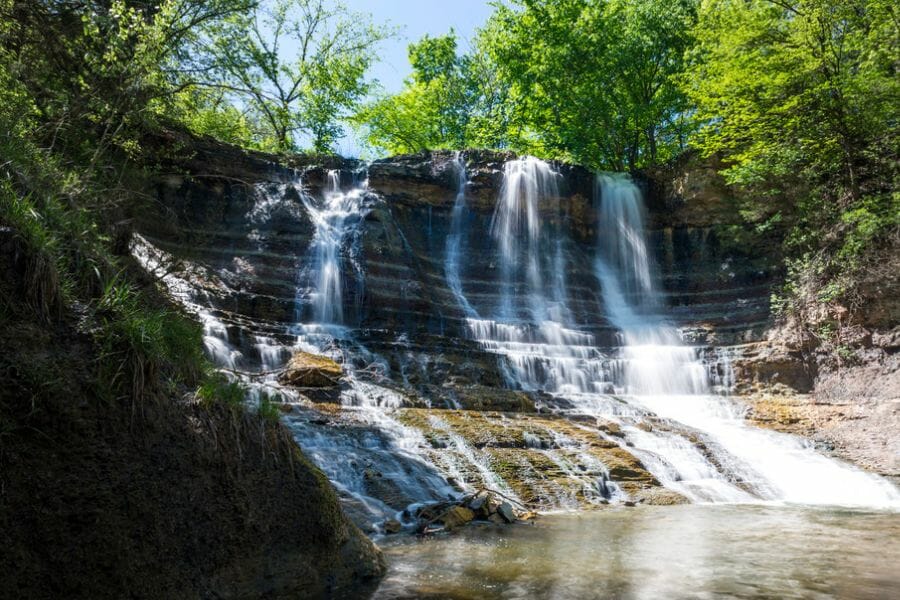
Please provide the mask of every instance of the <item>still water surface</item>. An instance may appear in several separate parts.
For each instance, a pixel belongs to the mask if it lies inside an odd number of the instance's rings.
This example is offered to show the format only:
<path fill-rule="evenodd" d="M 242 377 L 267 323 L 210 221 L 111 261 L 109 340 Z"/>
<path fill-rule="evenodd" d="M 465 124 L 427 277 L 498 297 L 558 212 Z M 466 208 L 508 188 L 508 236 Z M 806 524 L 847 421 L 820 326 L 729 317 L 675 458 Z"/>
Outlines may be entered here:
<path fill-rule="evenodd" d="M 433 539 L 391 538 L 380 540 L 390 566 L 389 572 L 374 598 L 488 599 L 693 598 L 839 598 L 862 599 L 900 598 L 900 514 L 816 508 L 750 505 L 691 506 L 619 508 L 588 513 L 545 515 L 534 523 L 503 527 L 473 525 Z"/>

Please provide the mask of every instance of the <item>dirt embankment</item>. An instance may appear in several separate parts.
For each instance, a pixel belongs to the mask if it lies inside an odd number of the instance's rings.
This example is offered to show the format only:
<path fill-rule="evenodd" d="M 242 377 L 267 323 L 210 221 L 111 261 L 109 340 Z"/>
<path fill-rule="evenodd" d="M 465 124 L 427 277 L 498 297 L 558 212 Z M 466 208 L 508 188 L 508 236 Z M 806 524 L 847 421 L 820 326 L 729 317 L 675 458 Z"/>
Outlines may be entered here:
<path fill-rule="evenodd" d="M 209 409 L 188 401 L 188 390 L 172 390 L 168 397 L 140 403 L 99 400 L 94 376 L 100 353 L 78 322 L 77 306 L 58 323 L 49 326 L 30 318 L 21 299 L 23 283 L 9 252 L 0 250 L 0 439 L 0 598 L 306 598 L 363 596 L 385 571 L 379 550 L 343 515 L 334 491 L 322 473 L 306 459 L 282 427 L 242 410 L 215 403 Z"/>

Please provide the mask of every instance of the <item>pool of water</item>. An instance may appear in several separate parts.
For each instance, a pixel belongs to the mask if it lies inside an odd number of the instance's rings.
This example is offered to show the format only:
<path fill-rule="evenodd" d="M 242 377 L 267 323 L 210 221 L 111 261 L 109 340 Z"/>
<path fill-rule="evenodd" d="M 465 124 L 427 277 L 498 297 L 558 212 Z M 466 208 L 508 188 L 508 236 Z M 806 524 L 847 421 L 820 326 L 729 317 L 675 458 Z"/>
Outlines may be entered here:
<path fill-rule="evenodd" d="M 545 515 L 534 523 L 509 526 L 475 525 L 433 538 L 396 537 L 380 540 L 389 563 L 389 572 L 374 598 L 473 599 L 706 598 L 830 598 L 875 599 L 900 597 L 900 513 L 757 505 L 689 505 L 685 506 L 620 508 L 586 513 Z"/>

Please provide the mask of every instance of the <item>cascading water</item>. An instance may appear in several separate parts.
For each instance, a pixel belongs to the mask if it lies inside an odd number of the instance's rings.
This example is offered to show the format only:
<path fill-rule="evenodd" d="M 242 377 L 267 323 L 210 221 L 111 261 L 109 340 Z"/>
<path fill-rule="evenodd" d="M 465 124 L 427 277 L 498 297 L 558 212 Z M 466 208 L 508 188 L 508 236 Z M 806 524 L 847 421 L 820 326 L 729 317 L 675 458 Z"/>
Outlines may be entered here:
<path fill-rule="evenodd" d="M 710 378 L 710 367 L 698 359 L 697 349 L 684 345 L 679 330 L 663 317 L 664 306 L 644 232 L 644 209 L 639 189 L 625 176 L 598 175 L 594 192 L 599 202 L 596 272 L 607 319 L 618 331 L 619 347 L 610 350 L 597 347 L 594 336 L 572 323 L 566 309 L 565 262 L 562 234 L 547 235 L 541 215 L 555 215 L 556 177 L 547 164 L 531 158 L 508 162 L 491 229 L 497 242 L 502 297 L 492 319 L 468 318 L 470 335 L 509 364 L 510 383 L 516 387 L 549 392 L 575 406 L 574 412 L 610 419 L 620 424 L 625 437 L 616 441 L 639 458 L 667 486 L 699 502 L 744 502 L 762 499 L 806 503 L 877 505 L 897 503 L 897 492 L 889 483 L 816 453 L 806 442 L 793 437 L 747 426 L 738 407 L 729 398 L 711 394 L 711 382 L 727 390 L 729 373 Z M 648 417 L 665 419 L 664 429 L 644 426 Z"/>
<path fill-rule="evenodd" d="M 422 382 L 404 372 L 406 352 L 417 340 L 405 331 L 391 339 L 394 354 L 381 356 L 363 346 L 351 309 L 365 281 L 359 256 L 366 214 L 379 200 L 363 182 L 350 184 L 338 171 L 329 171 L 321 194 L 310 194 L 299 179 L 260 187 L 256 204 L 248 214 L 261 255 L 271 214 L 314 224 L 308 248 L 291 249 L 285 263 L 301 258 L 296 280 L 296 323 L 291 327 L 246 319 L 205 295 L 204 284 L 226 299 L 237 297 L 227 272 L 193 275 L 161 277 L 172 293 L 202 318 L 206 351 L 224 371 L 243 380 L 256 400 L 275 394 L 294 406 L 283 418 L 304 451 L 323 469 L 350 505 L 359 508 L 370 522 L 396 515 L 407 504 L 445 498 L 461 490 L 488 487 L 548 509 L 628 499 L 635 487 L 617 486 L 595 445 L 635 456 L 666 487 L 702 502 L 745 502 L 761 500 L 876 505 L 899 502 L 891 485 L 820 455 L 798 438 L 748 427 L 733 400 L 710 391 L 727 391 L 732 383 L 727 354 L 712 348 L 704 353 L 714 364 L 698 359 L 698 349 L 683 344 L 679 330 L 664 318 L 665 306 L 644 234 L 644 211 L 639 191 L 627 178 L 598 176 L 595 193 L 599 202 L 595 276 L 567 282 L 566 273 L 583 273 L 592 251 L 567 236 L 559 203 L 559 176 L 549 164 L 532 158 L 509 161 L 489 230 L 466 231 L 478 218 L 468 207 L 465 159 L 459 153 L 453 162 L 458 186 L 444 248 L 443 279 L 466 320 L 468 337 L 499 357 L 511 388 L 547 392 L 533 395 L 543 410 L 538 414 L 476 416 L 478 411 L 429 412 L 419 419 L 409 405 L 430 407 L 432 398 L 413 389 Z M 276 381 L 275 374 L 296 349 L 327 355 L 341 363 L 347 379 L 340 395 L 341 411 L 320 409 Z M 485 236 L 497 280 L 485 282 L 490 269 L 478 274 L 467 297 L 464 289 L 465 273 L 478 233 Z M 151 257 L 149 242 L 139 237 L 134 252 L 150 271 L 165 271 L 171 260 Z M 608 348 L 597 343 L 609 324 L 616 330 L 619 344 Z M 616 425 L 615 435 L 590 424 L 595 421 Z M 508 430 L 510 443 L 489 439 L 500 430 Z M 486 283 L 499 291 L 499 295 L 475 291 Z M 522 481 L 532 491 L 516 494 Z M 606 313 L 597 315 L 598 296 Z"/>
<path fill-rule="evenodd" d="M 558 262 L 562 247 L 557 244 L 559 236 L 543 236 L 550 239 L 556 259 L 548 268 L 544 259 L 548 244 L 542 238 L 541 211 L 558 212 L 558 174 L 545 162 L 532 157 L 506 162 L 503 185 L 491 225 L 491 231 L 499 246 L 501 281 L 501 302 L 498 313 L 501 318 L 508 320 L 522 319 L 529 315 L 532 322 L 539 323 L 552 318 L 560 320 L 565 308 L 565 290 L 558 287 L 561 282 L 558 277 L 551 277 L 550 301 L 545 286 L 545 272 Z M 520 300 L 524 297 L 527 306 L 520 306 Z"/>
<path fill-rule="evenodd" d="M 463 234 L 463 220 L 465 215 L 466 201 L 466 187 L 468 182 L 464 158 L 461 152 L 457 152 L 453 163 L 457 178 L 457 193 L 452 211 L 450 230 L 445 242 L 445 276 L 448 286 L 452 292 L 459 306 L 468 318 L 477 318 L 477 313 L 471 305 L 464 294 L 460 275 L 460 259 Z"/>
<path fill-rule="evenodd" d="M 364 216 L 363 203 L 366 191 L 365 185 L 357 186 L 346 192 L 341 192 L 339 171 L 333 170 L 327 172 L 328 183 L 324 191 L 321 206 L 305 193 L 302 197 L 309 216 L 316 228 L 311 250 L 313 257 L 309 280 L 313 323 L 339 325 L 344 323 L 343 307 L 342 248 Z"/>
<path fill-rule="evenodd" d="M 491 224 L 491 232 L 498 248 L 500 297 L 499 306 L 493 308 L 493 319 L 468 318 L 469 334 L 487 349 L 506 357 L 512 372 L 511 383 L 526 389 L 554 391 L 590 391 L 594 381 L 603 379 L 604 363 L 593 345 L 593 336 L 569 327 L 568 295 L 565 278 L 566 262 L 563 237 L 555 220 L 559 217 L 558 196 L 558 175 L 548 163 L 531 157 L 506 162 L 504 170 L 504 181 Z M 553 217 L 550 227 L 542 223 L 542 213 Z"/>
<path fill-rule="evenodd" d="M 643 207 L 639 190 L 627 178 L 598 176 L 596 188 L 600 199 L 600 240 L 598 244 L 597 273 L 609 320 L 620 330 L 623 344 L 616 371 L 622 391 L 629 394 L 629 401 L 665 418 L 699 432 L 720 450 L 719 461 L 745 489 L 761 499 L 813 504 L 884 505 L 900 501 L 894 486 L 868 474 L 820 455 L 799 438 L 747 426 L 740 410 L 726 397 L 711 395 L 707 370 L 697 357 L 696 349 L 683 345 L 679 331 L 661 317 L 662 297 L 657 287 L 644 234 Z M 742 498 L 706 469 L 702 455 L 685 456 L 677 437 L 660 446 L 658 437 L 632 435 L 632 444 L 672 461 L 674 457 L 682 457 L 678 478 L 691 484 L 680 486 L 687 495 L 699 500 L 734 501 Z"/>
<path fill-rule="evenodd" d="M 623 346 L 621 358 L 615 363 L 614 377 L 627 393 L 658 394 L 703 393 L 707 390 L 707 371 L 696 359 L 694 349 L 683 346 L 679 331 L 661 317 L 662 298 L 658 290 L 648 249 L 644 237 L 644 210 L 639 189 L 625 178 L 606 175 L 597 175 L 595 196 L 600 199 L 598 255 L 596 268 L 608 319 L 619 330 Z"/>

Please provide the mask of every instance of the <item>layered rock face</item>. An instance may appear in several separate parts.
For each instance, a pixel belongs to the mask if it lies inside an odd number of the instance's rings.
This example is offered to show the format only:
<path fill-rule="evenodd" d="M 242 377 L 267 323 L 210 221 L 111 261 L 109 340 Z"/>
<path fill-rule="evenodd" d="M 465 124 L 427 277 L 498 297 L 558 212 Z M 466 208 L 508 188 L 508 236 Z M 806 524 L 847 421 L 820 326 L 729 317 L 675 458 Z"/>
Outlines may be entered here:
<path fill-rule="evenodd" d="M 699 198 L 668 181 L 638 179 L 648 199 L 651 248 L 659 267 L 675 321 L 683 328 L 694 330 L 694 338 L 727 344 L 759 339 L 769 324 L 768 304 L 771 286 L 778 276 L 778 258 L 767 240 L 755 239 L 755 245 L 737 246 L 729 241 L 742 226 L 736 206 L 724 190 Z M 391 240 L 386 233 L 367 241 L 368 311 L 364 323 L 377 327 L 387 325 L 455 333 L 461 313 L 447 285 L 444 270 L 444 241 L 449 233 L 457 183 L 452 155 L 447 152 L 377 161 L 369 169 L 369 188 L 383 198 L 386 205 L 371 216 L 379 229 L 397 228 L 408 246 L 392 250 L 378 246 L 378 239 Z M 547 206 L 547 226 L 557 225 L 571 237 L 566 275 L 570 294 L 570 304 L 580 326 L 609 340 L 609 327 L 596 288 L 593 261 L 599 236 L 593 174 L 579 167 L 559 165 L 559 207 Z M 489 232 L 503 178 L 503 164 L 511 155 L 472 152 L 466 155 L 469 171 L 466 260 L 461 269 L 462 284 L 469 296 L 482 305 L 496 303 L 497 266 Z M 415 282 L 412 289 L 396 285 L 396 279 Z"/>
<path fill-rule="evenodd" d="M 159 212 L 138 216 L 136 254 L 206 323 L 208 352 L 220 363 L 268 395 L 274 382 L 265 378 L 283 368 L 295 350 L 326 354 L 341 364 L 345 376 L 332 397 L 284 387 L 274 393 L 292 407 L 285 419 L 300 444 L 336 484 L 348 509 L 364 527 L 418 502 L 465 490 L 493 488 L 533 508 L 598 505 L 611 501 L 680 502 L 689 499 L 740 499 L 769 494 L 748 465 L 702 427 L 656 414 L 656 407 L 619 399 L 621 370 L 644 367 L 626 352 L 621 323 L 612 323 L 615 297 L 599 283 L 597 261 L 605 236 L 628 237 L 602 220 L 595 175 L 579 167 L 561 164 L 538 166 L 552 180 L 536 202 L 499 208 L 511 176 L 503 173 L 514 156 L 473 150 L 462 155 L 439 152 L 362 163 L 332 159 L 326 164 L 298 157 L 289 169 L 248 155 L 238 161 L 240 182 L 214 153 L 196 156 L 192 177 L 162 177 L 158 184 Z M 667 299 L 661 310 L 694 348 L 666 350 L 692 391 L 734 387 L 732 364 L 745 365 L 770 326 L 769 297 L 781 274 L 777 246 L 742 223 L 735 203 L 709 167 L 689 172 L 635 176 L 647 202 L 646 231 L 637 232 Z M 511 220 L 519 235 L 507 253 L 497 230 Z M 514 204 L 529 194 L 528 181 L 508 196 Z M 523 314 L 547 313 L 543 323 Z"/>
<path fill-rule="evenodd" d="M 445 249 L 458 184 L 453 154 L 441 152 L 376 161 L 364 172 L 359 162 L 334 160 L 331 164 L 297 165 L 294 171 L 259 160 L 242 174 L 243 182 L 214 174 L 212 179 L 163 178 L 158 186 L 161 210 L 141 217 L 136 229 L 156 246 L 177 258 L 205 267 L 212 276 L 211 304 L 227 318 L 253 320 L 260 330 L 276 332 L 311 317 L 297 292 L 313 258 L 310 248 L 316 232 L 300 196 L 301 191 L 318 198 L 325 188 L 328 168 L 338 169 L 343 187 L 353 186 L 353 179 L 368 177 L 366 208 L 361 226 L 343 243 L 346 263 L 342 299 L 345 323 L 365 336 L 388 330 L 418 343 L 433 335 L 456 344 L 465 338 L 464 315 L 446 282 Z M 742 224 L 734 204 L 723 189 L 699 197 L 680 182 L 644 178 L 636 182 L 645 190 L 649 212 L 649 240 L 668 298 L 672 318 L 692 341 L 722 346 L 761 340 L 770 322 L 768 306 L 771 287 L 779 278 L 779 259 L 772 241 L 751 236 Z M 570 234 L 566 275 L 570 306 L 579 325 L 610 345 L 616 345 L 597 290 L 592 260 L 599 236 L 593 174 L 579 167 L 560 165 L 559 211 L 544 216 Z M 503 165 L 510 155 L 480 152 L 466 154 L 469 181 L 464 243 L 466 255 L 460 270 L 461 284 L 475 304 L 489 305 L 498 303 L 497 263 L 490 233 L 497 197 L 503 182 Z M 736 230 L 752 243 L 735 245 Z M 216 165 L 225 173 L 229 165 Z"/>

